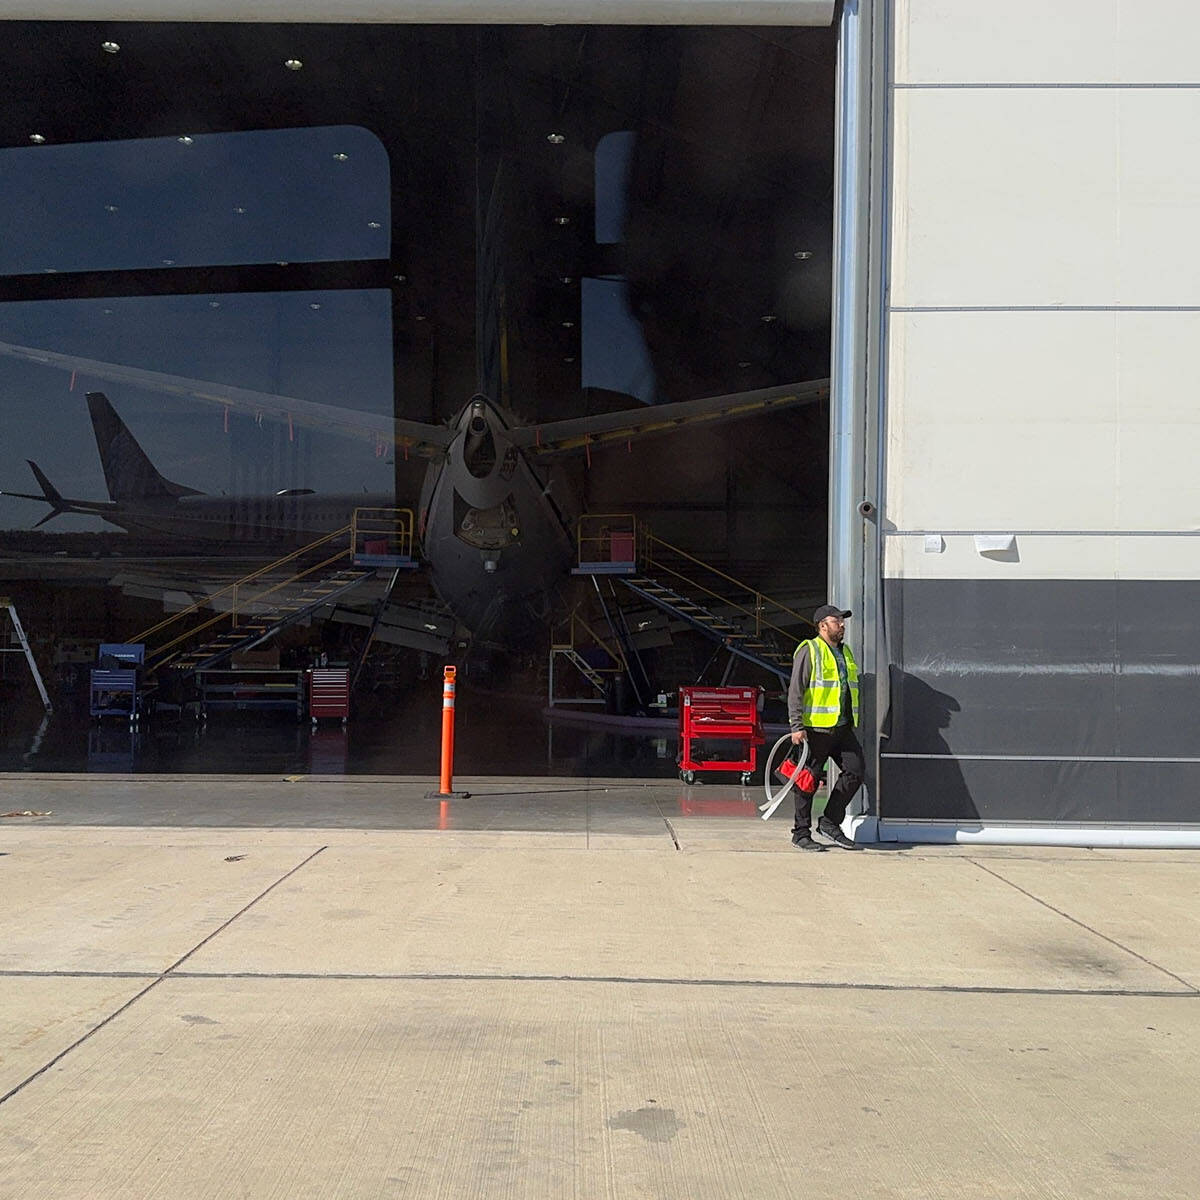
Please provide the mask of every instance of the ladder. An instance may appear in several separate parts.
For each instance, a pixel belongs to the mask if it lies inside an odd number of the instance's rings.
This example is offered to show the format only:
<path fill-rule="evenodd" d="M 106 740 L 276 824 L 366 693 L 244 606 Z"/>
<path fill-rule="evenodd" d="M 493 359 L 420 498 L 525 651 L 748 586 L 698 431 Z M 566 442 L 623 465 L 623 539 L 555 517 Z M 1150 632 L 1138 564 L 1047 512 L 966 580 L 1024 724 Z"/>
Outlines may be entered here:
<path fill-rule="evenodd" d="M 7 613 L 19 644 L 16 648 L 8 645 L 0 647 L 1 653 L 23 653 L 26 659 L 46 712 L 51 713 L 53 709 L 35 658 L 33 654 L 14 603 L 10 597 L 0 596 L 0 608 Z"/>

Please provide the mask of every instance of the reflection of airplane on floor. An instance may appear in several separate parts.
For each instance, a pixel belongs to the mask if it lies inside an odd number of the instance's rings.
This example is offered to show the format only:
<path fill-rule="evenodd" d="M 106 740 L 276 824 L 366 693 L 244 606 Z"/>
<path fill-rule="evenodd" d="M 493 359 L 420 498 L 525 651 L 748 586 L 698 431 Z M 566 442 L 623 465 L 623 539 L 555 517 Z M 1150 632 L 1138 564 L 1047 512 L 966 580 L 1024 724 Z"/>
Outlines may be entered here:
<path fill-rule="evenodd" d="M 548 615 L 550 596 L 568 570 L 574 552 L 570 511 L 553 496 L 539 465 L 566 454 L 672 432 L 686 426 L 728 420 L 827 398 L 828 380 L 530 425 L 518 425 L 512 415 L 477 395 L 446 425 L 424 424 L 50 352 L 0 343 L 1 355 L 299 424 L 394 445 L 403 452 L 430 460 L 420 495 L 418 530 L 436 591 L 472 632 L 513 634 Z M 133 532 L 166 532 L 197 540 L 289 536 L 303 540 L 347 524 L 353 507 L 393 503 L 391 497 L 332 496 L 292 490 L 273 497 L 211 497 L 162 478 L 102 393 L 92 392 L 87 398 L 110 497 L 106 503 L 63 498 L 35 464 L 30 463 L 43 494 L 6 493 L 51 504 L 50 517 L 65 512 L 91 513 Z"/>

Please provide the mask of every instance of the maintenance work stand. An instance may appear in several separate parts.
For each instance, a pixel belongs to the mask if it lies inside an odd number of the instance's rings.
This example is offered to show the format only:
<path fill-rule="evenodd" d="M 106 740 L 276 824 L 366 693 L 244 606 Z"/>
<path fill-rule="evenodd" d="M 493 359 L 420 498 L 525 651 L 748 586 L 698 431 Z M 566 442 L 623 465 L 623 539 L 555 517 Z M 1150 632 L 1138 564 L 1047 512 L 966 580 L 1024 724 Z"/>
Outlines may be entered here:
<path fill-rule="evenodd" d="M 0 595 L 0 613 L 5 614 L 12 628 L 4 639 L 4 643 L 0 648 L 0 653 L 23 653 L 27 662 L 46 712 L 52 712 L 53 708 L 35 658 L 33 654 L 15 606 L 10 597 Z M 10 644 L 15 637 L 16 647 Z"/>

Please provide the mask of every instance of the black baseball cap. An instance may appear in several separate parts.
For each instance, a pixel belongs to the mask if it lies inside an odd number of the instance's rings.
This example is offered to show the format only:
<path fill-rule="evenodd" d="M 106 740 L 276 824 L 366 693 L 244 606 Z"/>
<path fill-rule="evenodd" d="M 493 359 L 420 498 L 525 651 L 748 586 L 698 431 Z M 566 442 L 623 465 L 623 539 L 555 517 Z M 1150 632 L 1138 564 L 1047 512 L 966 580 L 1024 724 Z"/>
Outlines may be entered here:
<path fill-rule="evenodd" d="M 813 624 L 818 626 L 823 619 L 833 616 L 844 618 L 848 618 L 852 616 L 851 610 L 842 610 L 832 605 L 827 604 L 818 608 L 813 615 Z"/>

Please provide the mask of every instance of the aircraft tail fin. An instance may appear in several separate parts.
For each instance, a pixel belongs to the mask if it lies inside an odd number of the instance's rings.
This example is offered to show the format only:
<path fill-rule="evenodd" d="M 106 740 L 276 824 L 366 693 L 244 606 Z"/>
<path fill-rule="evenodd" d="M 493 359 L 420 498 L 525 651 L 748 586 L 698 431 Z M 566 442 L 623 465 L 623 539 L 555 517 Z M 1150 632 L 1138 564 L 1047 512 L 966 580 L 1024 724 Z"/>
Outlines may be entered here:
<path fill-rule="evenodd" d="M 175 498 L 203 494 L 196 490 L 170 481 L 161 475 L 115 410 L 103 392 L 88 392 L 87 400 L 94 433 L 109 494 L 113 501 L 120 502 Z"/>
<path fill-rule="evenodd" d="M 33 527 L 38 528 L 60 514 L 70 511 L 67 503 L 45 474 L 33 460 L 26 460 L 31 469 L 42 492 L 42 498 L 51 506 L 49 511 Z"/>

